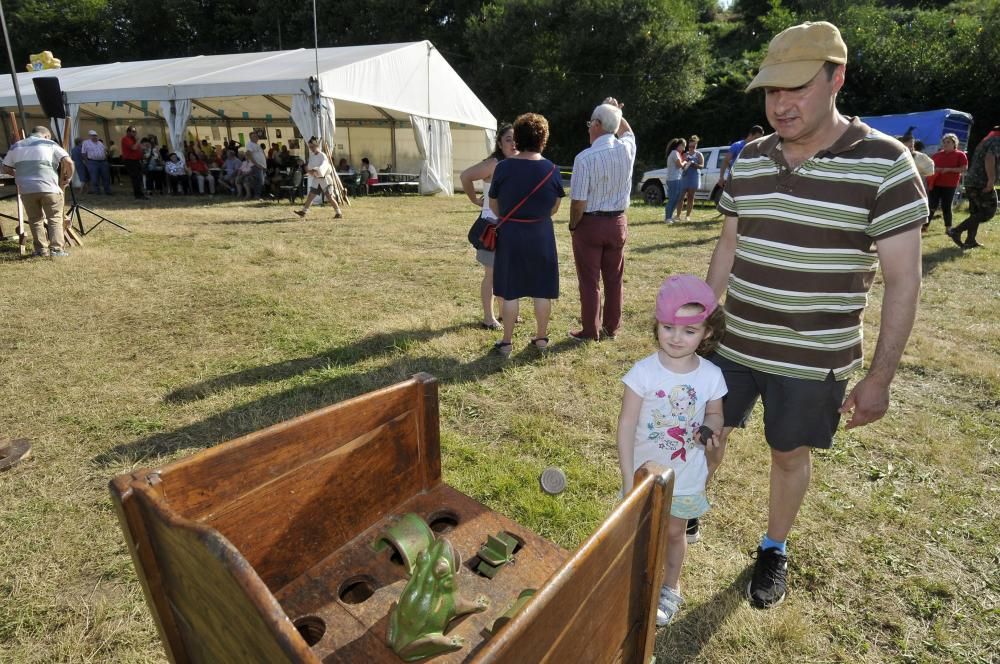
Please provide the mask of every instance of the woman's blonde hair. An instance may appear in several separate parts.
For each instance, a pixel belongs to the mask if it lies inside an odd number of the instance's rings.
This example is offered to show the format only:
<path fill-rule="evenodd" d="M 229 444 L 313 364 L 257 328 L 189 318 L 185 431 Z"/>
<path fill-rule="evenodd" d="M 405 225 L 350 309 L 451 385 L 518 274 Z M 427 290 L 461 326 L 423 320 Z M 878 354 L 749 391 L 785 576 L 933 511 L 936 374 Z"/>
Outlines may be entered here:
<path fill-rule="evenodd" d="M 941 139 L 942 143 L 947 140 L 951 140 L 954 144 L 957 149 L 960 144 L 957 135 L 949 132 L 943 135 Z"/>

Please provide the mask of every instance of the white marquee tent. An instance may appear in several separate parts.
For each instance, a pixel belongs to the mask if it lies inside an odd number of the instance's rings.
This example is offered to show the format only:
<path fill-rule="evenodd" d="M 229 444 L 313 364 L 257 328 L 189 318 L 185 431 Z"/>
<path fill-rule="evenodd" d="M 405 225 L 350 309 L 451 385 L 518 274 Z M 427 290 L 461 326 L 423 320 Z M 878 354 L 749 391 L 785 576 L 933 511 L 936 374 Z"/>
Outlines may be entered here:
<path fill-rule="evenodd" d="M 172 147 L 189 138 L 243 137 L 233 131 L 258 127 L 286 127 L 290 138 L 295 130 L 303 137 L 322 136 L 331 143 L 335 158 L 342 156 L 355 165 L 365 155 L 378 167 L 388 158 L 396 171 L 420 171 L 421 193 L 453 192 L 456 172 L 482 158 L 491 150 L 497 121 L 429 41 L 407 43 L 191 57 L 87 66 L 18 74 L 19 88 L 32 125 L 43 117 L 31 78 L 56 75 L 65 97 L 73 136 L 79 136 L 83 125 L 113 139 L 123 134 L 126 124 L 159 124 Z M 6 126 L 8 113 L 18 111 L 12 81 L 0 76 L 0 106 Z"/>

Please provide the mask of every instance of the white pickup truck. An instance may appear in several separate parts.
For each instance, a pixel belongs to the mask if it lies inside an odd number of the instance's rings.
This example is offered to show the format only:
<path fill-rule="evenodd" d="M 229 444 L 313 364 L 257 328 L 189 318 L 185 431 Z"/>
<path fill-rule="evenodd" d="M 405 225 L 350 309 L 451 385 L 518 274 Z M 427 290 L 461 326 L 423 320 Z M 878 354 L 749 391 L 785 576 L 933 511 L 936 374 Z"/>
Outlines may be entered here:
<path fill-rule="evenodd" d="M 707 200 L 720 177 L 720 167 L 729 149 L 729 145 L 719 147 L 697 148 L 705 158 L 705 165 L 702 171 L 701 183 L 696 195 L 696 200 Z M 648 204 L 659 205 L 663 203 L 665 198 L 667 168 L 658 169 L 645 172 L 637 184 L 637 193 L 641 193 Z"/>

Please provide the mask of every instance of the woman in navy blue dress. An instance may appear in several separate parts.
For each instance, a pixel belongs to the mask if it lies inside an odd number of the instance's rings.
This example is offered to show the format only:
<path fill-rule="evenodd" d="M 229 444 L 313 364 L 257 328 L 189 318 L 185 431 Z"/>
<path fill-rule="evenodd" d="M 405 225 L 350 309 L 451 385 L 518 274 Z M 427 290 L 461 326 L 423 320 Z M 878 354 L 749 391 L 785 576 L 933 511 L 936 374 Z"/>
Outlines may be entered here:
<path fill-rule="evenodd" d="M 552 218 L 565 194 L 557 168 L 542 156 L 548 137 L 548 122 L 543 116 L 531 112 L 518 117 L 514 124 L 514 140 L 519 153 L 497 164 L 489 192 L 491 210 L 502 219 L 521 202 L 517 209 L 498 230 L 494 268 L 494 294 L 502 299 L 503 339 L 495 343 L 495 350 L 506 357 L 511 353 L 513 329 L 518 315 L 520 297 L 533 297 L 537 333 L 529 342 L 541 351 L 548 346 L 547 330 L 551 309 L 551 300 L 559 297 L 558 260 Z"/>

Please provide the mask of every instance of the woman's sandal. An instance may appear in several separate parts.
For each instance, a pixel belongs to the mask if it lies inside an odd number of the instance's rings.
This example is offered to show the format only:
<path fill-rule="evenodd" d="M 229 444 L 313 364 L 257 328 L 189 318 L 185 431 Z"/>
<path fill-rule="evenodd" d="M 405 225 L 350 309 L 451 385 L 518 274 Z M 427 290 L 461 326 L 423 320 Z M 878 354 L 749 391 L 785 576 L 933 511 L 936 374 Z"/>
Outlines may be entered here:
<path fill-rule="evenodd" d="M 543 352 L 547 350 L 549 342 L 549 337 L 532 337 L 530 340 L 530 344 L 534 346 L 538 350 Z"/>
<path fill-rule="evenodd" d="M 481 329 L 487 330 L 498 331 L 503 329 L 502 324 L 499 322 L 488 323 L 484 322 L 480 322 L 479 325 Z"/>
<path fill-rule="evenodd" d="M 494 350 L 500 355 L 505 358 L 509 357 L 512 352 L 512 342 L 497 341 L 494 345 Z"/>

